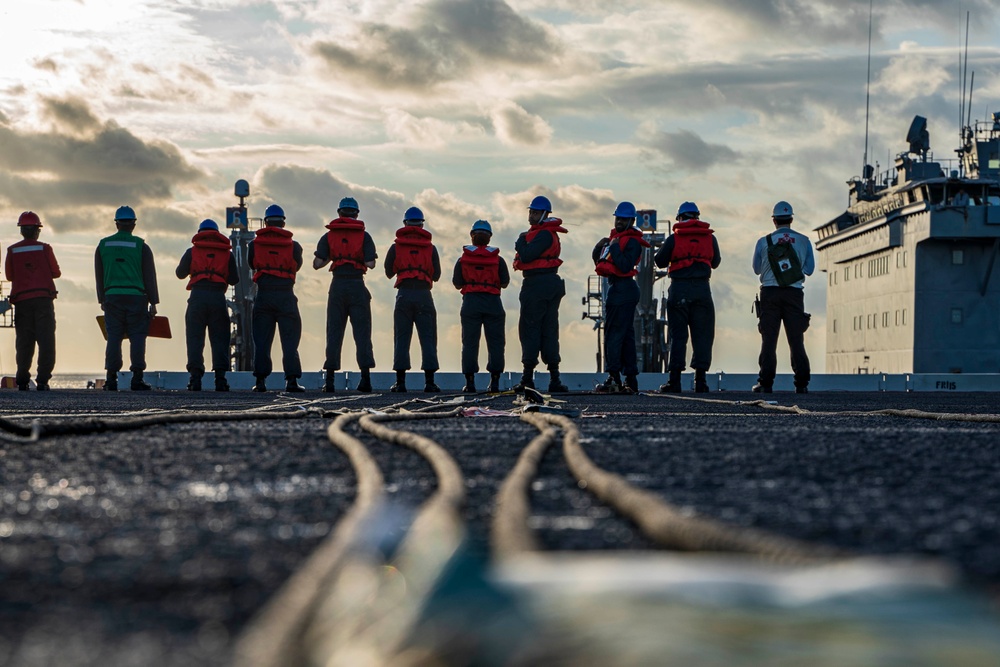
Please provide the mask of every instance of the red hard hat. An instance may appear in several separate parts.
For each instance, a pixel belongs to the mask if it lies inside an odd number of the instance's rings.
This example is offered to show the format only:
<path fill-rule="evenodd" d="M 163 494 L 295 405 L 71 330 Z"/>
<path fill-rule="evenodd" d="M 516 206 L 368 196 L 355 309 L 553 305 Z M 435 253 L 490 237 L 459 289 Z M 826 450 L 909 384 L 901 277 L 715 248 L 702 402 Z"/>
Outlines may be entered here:
<path fill-rule="evenodd" d="M 43 227 L 37 214 L 31 211 L 27 211 L 22 213 L 19 217 L 17 225 L 19 226 L 26 226 Z"/>

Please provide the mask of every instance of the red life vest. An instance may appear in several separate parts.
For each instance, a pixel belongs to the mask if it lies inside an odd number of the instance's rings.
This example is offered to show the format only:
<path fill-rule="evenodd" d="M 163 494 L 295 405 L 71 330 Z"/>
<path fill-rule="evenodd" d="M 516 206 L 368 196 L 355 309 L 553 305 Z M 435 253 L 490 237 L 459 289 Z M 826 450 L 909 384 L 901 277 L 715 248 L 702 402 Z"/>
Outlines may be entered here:
<path fill-rule="evenodd" d="M 363 251 L 365 228 L 363 221 L 343 217 L 332 220 L 326 227 L 329 231 L 327 235 L 331 263 L 330 272 L 334 271 L 338 266 L 347 265 L 352 266 L 360 270 L 362 274 L 366 273 L 368 268 L 365 264 Z"/>
<path fill-rule="evenodd" d="M 52 254 L 51 247 L 47 244 L 32 240 L 23 240 L 8 247 L 6 262 L 6 272 L 12 283 L 10 301 L 15 304 L 29 299 L 43 297 L 56 298 L 57 292 L 53 279 L 61 275 L 58 265 L 53 267 L 48 260 Z"/>
<path fill-rule="evenodd" d="M 610 241 L 609 245 L 602 253 L 595 270 L 598 275 L 605 276 L 614 276 L 624 278 L 629 278 L 634 276 L 638 273 L 637 269 L 633 267 L 630 271 L 624 273 L 619 270 L 611 259 L 610 252 L 610 243 L 618 242 L 620 250 L 624 251 L 629 239 L 636 238 L 642 247 L 650 247 L 650 245 L 643 236 L 642 232 L 633 227 L 629 227 L 624 231 L 620 233 L 614 230 L 610 233 Z M 634 265 L 637 266 L 642 257 L 641 252 Z"/>
<path fill-rule="evenodd" d="M 461 289 L 461 294 L 476 292 L 499 295 L 501 291 L 501 284 L 499 274 L 499 248 L 467 245 L 463 249 L 463 253 L 460 258 L 461 274 L 464 285 Z"/>
<path fill-rule="evenodd" d="M 562 220 L 558 218 L 547 218 L 537 225 L 532 226 L 525 236 L 526 242 L 531 243 L 537 234 L 544 230 L 551 233 L 552 243 L 539 257 L 530 262 L 522 262 L 516 253 L 513 263 L 513 269 L 522 271 L 526 270 L 552 268 L 558 268 L 563 262 L 560 258 L 561 246 L 558 234 L 569 232 L 561 225 Z"/>
<path fill-rule="evenodd" d="M 674 247 L 669 264 L 668 273 L 690 266 L 696 262 L 702 262 L 710 266 L 714 257 L 714 251 L 712 239 L 713 232 L 706 223 L 696 219 L 691 219 L 674 224 Z"/>
<path fill-rule="evenodd" d="M 408 279 L 420 279 L 433 284 L 433 249 L 431 233 L 417 226 L 405 226 L 397 230 L 395 242 L 395 252 L 393 268 L 396 275 L 395 287 L 399 286 L 402 281 Z"/>
<path fill-rule="evenodd" d="M 194 284 L 201 281 L 206 281 L 227 284 L 231 246 L 230 241 L 223 235 L 217 231 L 208 229 L 197 233 L 192 239 L 190 279 L 186 289 L 191 290 Z M 255 260 L 260 248 L 255 249 Z"/>
<path fill-rule="evenodd" d="M 265 227 L 257 230 L 254 242 L 254 262 L 252 267 L 255 272 L 253 278 L 255 283 L 263 273 L 281 278 L 288 278 L 294 281 L 298 267 L 294 258 L 294 249 L 291 232 L 279 227 Z"/>

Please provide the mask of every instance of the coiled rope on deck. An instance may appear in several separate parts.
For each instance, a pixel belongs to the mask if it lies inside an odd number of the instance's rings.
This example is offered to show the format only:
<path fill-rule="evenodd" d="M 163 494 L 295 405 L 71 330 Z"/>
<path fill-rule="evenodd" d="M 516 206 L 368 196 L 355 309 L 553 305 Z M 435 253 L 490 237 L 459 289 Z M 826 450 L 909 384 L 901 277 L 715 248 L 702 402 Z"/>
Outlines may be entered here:
<path fill-rule="evenodd" d="M 665 547 L 685 551 L 718 551 L 751 554 L 773 562 L 785 564 L 808 564 L 842 556 L 842 552 L 820 545 L 812 545 L 759 530 L 732 526 L 704 517 L 689 517 L 653 493 L 635 487 L 616 474 L 601 469 L 590 460 L 580 443 L 580 432 L 572 420 L 558 415 L 540 414 L 537 418 L 564 430 L 563 451 L 569 468 L 580 484 L 640 527 L 645 535 Z M 532 424 L 539 420 L 525 420 Z"/>
<path fill-rule="evenodd" d="M 357 478 L 357 493 L 353 505 L 331 533 L 247 627 L 234 650 L 235 664 L 251 667 L 275 667 L 305 664 L 302 638 L 334 575 L 341 566 L 352 545 L 356 543 L 364 525 L 378 514 L 385 498 L 384 481 L 377 464 L 360 441 L 347 433 L 344 429 L 364 413 L 351 413 L 339 417 L 328 427 L 329 441 L 343 451 L 350 461 Z"/>
<path fill-rule="evenodd" d="M 514 467 L 502 483 L 497 495 L 496 510 L 491 526 L 491 540 L 496 560 L 503 560 L 528 552 L 537 551 L 539 547 L 533 531 L 527 526 L 531 514 L 529 492 L 532 481 L 537 475 L 539 465 L 549 447 L 556 441 L 558 430 L 538 413 L 526 413 L 521 416 L 521 420 L 535 426 L 540 432 L 522 451 Z"/>

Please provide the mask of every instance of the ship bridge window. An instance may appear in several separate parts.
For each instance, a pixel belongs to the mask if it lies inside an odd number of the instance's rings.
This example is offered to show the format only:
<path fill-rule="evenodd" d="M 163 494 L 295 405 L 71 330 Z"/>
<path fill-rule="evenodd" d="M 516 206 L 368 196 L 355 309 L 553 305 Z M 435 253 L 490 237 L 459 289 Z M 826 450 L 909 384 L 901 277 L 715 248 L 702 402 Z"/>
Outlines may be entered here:
<path fill-rule="evenodd" d="M 926 198 L 932 203 L 936 204 L 940 204 L 944 202 L 944 187 L 940 185 L 933 185 L 928 187 L 928 190 Z"/>
<path fill-rule="evenodd" d="M 961 249 L 953 249 L 951 252 L 951 261 L 953 265 L 960 265 L 964 264 L 964 251 Z"/>

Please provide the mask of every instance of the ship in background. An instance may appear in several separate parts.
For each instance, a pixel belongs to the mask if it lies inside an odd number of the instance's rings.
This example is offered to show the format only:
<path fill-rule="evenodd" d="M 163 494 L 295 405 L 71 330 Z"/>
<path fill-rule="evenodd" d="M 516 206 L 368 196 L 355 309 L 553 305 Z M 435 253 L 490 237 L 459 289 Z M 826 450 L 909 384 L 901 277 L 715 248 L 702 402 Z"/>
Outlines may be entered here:
<path fill-rule="evenodd" d="M 965 124 L 957 158 L 938 161 L 932 156 L 926 118 L 915 116 L 908 133 L 908 150 L 897 155 L 893 169 L 881 174 L 866 164 L 863 175 L 848 181 L 850 200 L 846 211 L 817 229 L 818 267 L 828 275 L 826 373 L 1000 373 L 1000 274 L 997 264 L 1000 253 L 1000 111 L 991 120 Z"/>

